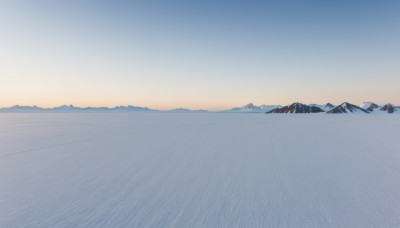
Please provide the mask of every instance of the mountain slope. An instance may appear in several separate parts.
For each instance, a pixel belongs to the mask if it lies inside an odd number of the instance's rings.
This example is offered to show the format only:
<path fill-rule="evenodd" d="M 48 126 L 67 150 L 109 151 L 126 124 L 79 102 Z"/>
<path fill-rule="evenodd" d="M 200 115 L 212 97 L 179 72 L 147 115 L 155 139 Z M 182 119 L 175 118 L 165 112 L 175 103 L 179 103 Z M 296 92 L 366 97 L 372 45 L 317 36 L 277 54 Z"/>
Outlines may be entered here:
<path fill-rule="evenodd" d="M 325 111 L 329 111 L 335 107 L 334 105 L 328 102 L 329 103 L 323 104 L 325 105 L 314 104 L 310 104 L 310 106 L 315 107 L 321 108 L 321 109 Z"/>
<path fill-rule="evenodd" d="M 335 106 L 333 104 L 329 103 L 325 104 L 326 105 L 322 108 L 327 111 L 328 111 L 332 110 Z"/>

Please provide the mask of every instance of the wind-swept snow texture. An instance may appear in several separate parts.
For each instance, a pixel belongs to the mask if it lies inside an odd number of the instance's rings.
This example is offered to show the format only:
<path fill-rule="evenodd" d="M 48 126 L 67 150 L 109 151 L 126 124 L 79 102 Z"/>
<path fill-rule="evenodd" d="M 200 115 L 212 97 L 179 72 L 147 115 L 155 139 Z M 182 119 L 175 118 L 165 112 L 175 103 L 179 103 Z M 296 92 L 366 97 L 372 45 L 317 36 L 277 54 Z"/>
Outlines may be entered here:
<path fill-rule="evenodd" d="M 0 227 L 400 227 L 400 152 L 399 143 L 400 115 L 257 115 L 235 114 L 135 113 L 4 114 L 0 114 Z"/>

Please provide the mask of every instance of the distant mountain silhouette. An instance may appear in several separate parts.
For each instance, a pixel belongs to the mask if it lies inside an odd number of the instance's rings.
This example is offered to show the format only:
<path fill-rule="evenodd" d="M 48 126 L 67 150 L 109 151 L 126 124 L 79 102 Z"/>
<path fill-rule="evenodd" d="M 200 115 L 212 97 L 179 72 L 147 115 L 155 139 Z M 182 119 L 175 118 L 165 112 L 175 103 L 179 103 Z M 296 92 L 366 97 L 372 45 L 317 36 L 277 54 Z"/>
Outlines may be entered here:
<path fill-rule="evenodd" d="M 200 109 L 198 110 L 194 110 L 183 108 L 178 108 L 176 109 L 169 110 L 166 112 L 181 113 L 193 112 L 202 113 L 206 113 L 209 111 Z"/>
<path fill-rule="evenodd" d="M 43 108 L 35 106 L 21 106 L 17 105 L 15 106 L 4 108 L 0 108 L 0 112 L 119 112 L 140 111 L 156 111 L 158 110 L 153 110 L 146 107 L 128 106 L 117 106 L 112 108 L 104 107 L 85 107 L 85 108 L 73 106 L 74 105 L 64 105 L 56 107 L 50 108 Z"/>
<path fill-rule="evenodd" d="M 252 103 L 250 103 L 246 105 L 241 107 L 237 107 L 227 110 L 222 111 L 225 112 L 237 112 L 242 113 L 240 112 L 247 113 L 263 113 L 282 106 L 278 105 L 265 105 L 257 106 Z"/>

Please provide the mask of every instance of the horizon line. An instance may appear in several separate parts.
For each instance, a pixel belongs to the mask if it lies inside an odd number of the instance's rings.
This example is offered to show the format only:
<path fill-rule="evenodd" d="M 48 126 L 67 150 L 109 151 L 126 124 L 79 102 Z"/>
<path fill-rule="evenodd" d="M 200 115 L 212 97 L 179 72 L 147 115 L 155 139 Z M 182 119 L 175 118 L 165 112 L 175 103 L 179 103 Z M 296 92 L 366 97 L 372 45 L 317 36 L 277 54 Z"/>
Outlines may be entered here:
<path fill-rule="evenodd" d="M 76 106 L 72 104 L 67 105 L 65 104 L 57 106 L 47 107 L 36 105 L 23 105 L 15 104 L 17 105 L 6 106 L 0 107 L 0 110 L 16 108 L 18 107 L 25 108 L 35 108 L 45 110 L 57 109 L 58 108 L 67 107 L 81 109 L 105 109 L 128 108 L 132 108 L 143 109 L 149 111 L 177 111 L 181 110 L 196 111 L 207 111 L 211 112 L 226 111 L 231 110 L 237 108 L 243 108 L 250 105 L 254 105 L 255 107 L 270 106 L 286 106 L 286 105 L 276 104 L 267 104 L 265 103 L 260 105 L 256 105 L 252 102 L 250 102 L 241 106 L 236 106 L 226 109 L 210 109 L 194 108 L 179 107 L 167 109 L 154 109 L 148 106 L 138 106 L 129 104 L 129 105 L 102 106 Z M 323 104 L 313 103 L 305 103 L 297 101 L 296 102 L 292 102 L 287 105 L 297 103 L 309 105 L 325 105 L 329 103 L 332 104 L 331 102 L 327 102 Z M 334 106 L 338 106 L 346 102 L 351 104 L 351 102 L 344 101 L 337 104 L 333 104 Z M 387 102 L 382 105 L 391 104 L 397 107 L 398 106 L 391 102 Z M 370 101 L 365 101 L 360 104 L 369 103 L 373 103 L 378 104 Z M 355 106 L 360 106 L 359 104 Z"/>

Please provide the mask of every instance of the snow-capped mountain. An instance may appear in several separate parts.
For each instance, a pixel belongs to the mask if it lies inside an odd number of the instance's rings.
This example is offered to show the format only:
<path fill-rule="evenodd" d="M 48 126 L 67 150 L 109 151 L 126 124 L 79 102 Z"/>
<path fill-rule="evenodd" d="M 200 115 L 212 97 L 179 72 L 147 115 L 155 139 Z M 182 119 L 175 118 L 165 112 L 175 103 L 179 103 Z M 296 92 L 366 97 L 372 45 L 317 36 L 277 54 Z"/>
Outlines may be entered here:
<path fill-rule="evenodd" d="M 372 102 L 365 102 L 359 106 L 361 107 L 361 108 L 368 111 L 369 112 L 373 112 L 377 110 L 379 110 L 380 106 Z"/>
<path fill-rule="evenodd" d="M 267 112 L 265 113 L 317 113 L 324 112 L 324 110 L 316 106 L 312 106 L 299 103 L 294 103 L 288 106 L 285 106 L 281 108 L 277 108 Z"/>
<path fill-rule="evenodd" d="M 380 111 L 392 114 L 393 113 L 398 112 L 398 108 L 395 106 L 389 103 L 387 104 L 385 104 L 381 109 L 380 107 Z"/>
<path fill-rule="evenodd" d="M 232 108 L 233 109 L 222 111 L 225 112 L 236 112 L 253 113 L 262 113 L 267 112 L 273 109 L 283 107 L 279 105 L 265 105 L 257 106 L 252 103 L 250 103 L 246 105 L 245 106 Z"/>
<path fill-rule="evenodd" d="M 363 113 L 367 114 L 370 113 L 366 110 L 355 105 L 351 104 L 347 102 L 345 102 L 338 106 L 337 106 L 331 110 L 326 113 L 332 114 L 347 113 Z"/>

